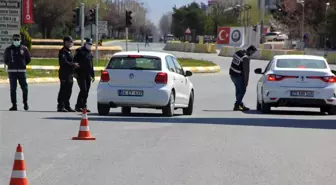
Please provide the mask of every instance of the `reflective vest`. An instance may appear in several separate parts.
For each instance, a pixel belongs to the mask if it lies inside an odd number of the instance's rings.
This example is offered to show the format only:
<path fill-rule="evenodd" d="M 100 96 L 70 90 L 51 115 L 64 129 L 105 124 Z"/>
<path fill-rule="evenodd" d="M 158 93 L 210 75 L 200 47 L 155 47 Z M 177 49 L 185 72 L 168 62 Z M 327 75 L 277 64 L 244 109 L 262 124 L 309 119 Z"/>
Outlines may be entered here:
<path fill-rule="evenodd" d="M 234 54 L 230 69 L 230 75 L 242 75 L 243 71 L 243 60 L 247 57 L 249 57 L 244 53 L 243 53 L 240 51 L 239 51 Z"/>

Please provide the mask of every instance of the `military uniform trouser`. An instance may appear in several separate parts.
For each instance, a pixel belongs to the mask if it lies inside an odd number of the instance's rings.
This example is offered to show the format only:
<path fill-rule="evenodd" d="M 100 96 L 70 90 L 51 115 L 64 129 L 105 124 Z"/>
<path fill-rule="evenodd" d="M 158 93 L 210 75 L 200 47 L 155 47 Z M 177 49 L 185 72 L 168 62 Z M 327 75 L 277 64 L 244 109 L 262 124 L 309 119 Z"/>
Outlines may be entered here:
<path fill-rule="evenodd" d="M 17 104 L 17 98 L 16 94 L 17 86 L 17 82 L 19 82 L 19 84 L 22 90 L 23 99 L 23 103 L 27 103 L 28 99 L 28 86 L 26 76 L 26 72 L 8 72 L 8 76 L 10 84 L 10 95 L 12 104 L 15 105 Z"/>
<path fill-rule="evenodd" d="M 59 109 L 66 108 L 70 108 L 70 100 L 72 92 L 73 84 L 73 78 L 70 78 L 66 79 L 60 79 L 60 89 L 58 95 L 58 100 L 57 98 L 58 104 L 57 108 Z"/>
<path fill-rule="evenodd" d="M 77 82 L 80 89 L 80 91 L 78 95 L 77 101 L 76 108 L 87 108 L 87 100 L 89 93 L 89 92 L 91 85 L 91 80 L 90 76 L 86 76 L 88 77 L 81 77 L 77 78 Z"/>

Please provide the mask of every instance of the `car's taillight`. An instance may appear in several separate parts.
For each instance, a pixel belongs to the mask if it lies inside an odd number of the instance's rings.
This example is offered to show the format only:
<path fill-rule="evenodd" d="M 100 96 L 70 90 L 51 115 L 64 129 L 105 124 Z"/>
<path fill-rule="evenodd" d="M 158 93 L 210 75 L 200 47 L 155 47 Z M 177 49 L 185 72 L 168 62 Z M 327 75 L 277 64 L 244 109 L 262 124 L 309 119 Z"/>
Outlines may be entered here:
<path fill-rule="evenodd" d="M 108 82 L 110 80 L 108 71 L 102 71 L 101 74 L 100 82 Z"/>
<path fill-rule="evenodd" d="M 156 75 L 155 80 L 155 82 L 159 84 L 167 84 L 168 78 L 168 74 L 164 72 L 160 72 Z"/>
<path fill-rule="evenodd" d="M 267 78 L 268 81 L 280 81 L 287 78 L 297 78 L 297 76 L 289 76 L 275 75 L 271 75 L 273 74 L 267 76 Z"/>
<path fill-rule="evenodd" d="M 336 83 L 336 76 L 329 76 L 319 77 L 313 76 L 315 77 L 306 77 L 309 79 L 319 79 L 323 81 L 323 82 L 332 83 Z"/>

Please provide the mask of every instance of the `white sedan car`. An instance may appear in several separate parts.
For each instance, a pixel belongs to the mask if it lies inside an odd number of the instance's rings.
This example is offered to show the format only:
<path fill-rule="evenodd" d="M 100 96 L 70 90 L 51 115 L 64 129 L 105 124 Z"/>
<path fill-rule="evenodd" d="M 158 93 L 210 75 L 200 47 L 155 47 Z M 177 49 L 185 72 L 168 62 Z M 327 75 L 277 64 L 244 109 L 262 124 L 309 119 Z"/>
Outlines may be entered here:
<path fill-rule="evenodd" d="M 131 107 L 144 108 L 162 109 L 163 115 L 168 116 L 173 116 L 176 109 L 183 108 L 183 115 L 191 115 L 193 111 L 194 97 L 194 88 L 188 76 L 192 76 L 192 71 L 184 71 L 175 56 L 166 53 L 156 52 L 120 52 L 113 55 L 105 69 L 101 74 L 101 78 L 97 88 L 97 99 L 98 113 L 101 115 L 105 115 L 109 114 L 110 108 L 122 107 L 122 114 L 127 115 L 131 114 Z"/>
<path fill-rule="evenodd" d="M 257 87 L 257 109 L 263 113 L 268 113 L 271 109 L 271 107 L 311 107 L 320 108 L 321 112 L 326 112 L 331 115 L 336 115 L 336 82 L 335 71 L 331 70 L 325 58 L 319 56 L 301 55 L 279 55 L 273 57 L 263 72 L 261 68 L 255 69 L 255 74 L 262 74 L 262 76 L 258 82 Z"/>

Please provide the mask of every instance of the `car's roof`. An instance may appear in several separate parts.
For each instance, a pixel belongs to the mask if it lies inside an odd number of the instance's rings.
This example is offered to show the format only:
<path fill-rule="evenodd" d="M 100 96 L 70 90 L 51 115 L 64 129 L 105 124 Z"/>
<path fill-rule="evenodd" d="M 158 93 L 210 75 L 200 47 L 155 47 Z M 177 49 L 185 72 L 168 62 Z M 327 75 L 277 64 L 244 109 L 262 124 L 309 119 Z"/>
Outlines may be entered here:
<path fill-rule="evenodd" d="M 274 59 L 312 59 L 321 60 L 325 60 L 325 58 L 321 56 L 311 55 L 276 55 L 275 54 Z"/>
<path fill-rule="evenodd" d="M 162 52 L 158 52 L 146 51 L 125 51 L 123 52 L 119 52 L 114 54 L 113 56 L 118 56 L 133 55 L 141 55 L 152 56 L 162 58 L 168 55 L 172 55 L 167 53 Z"/>

